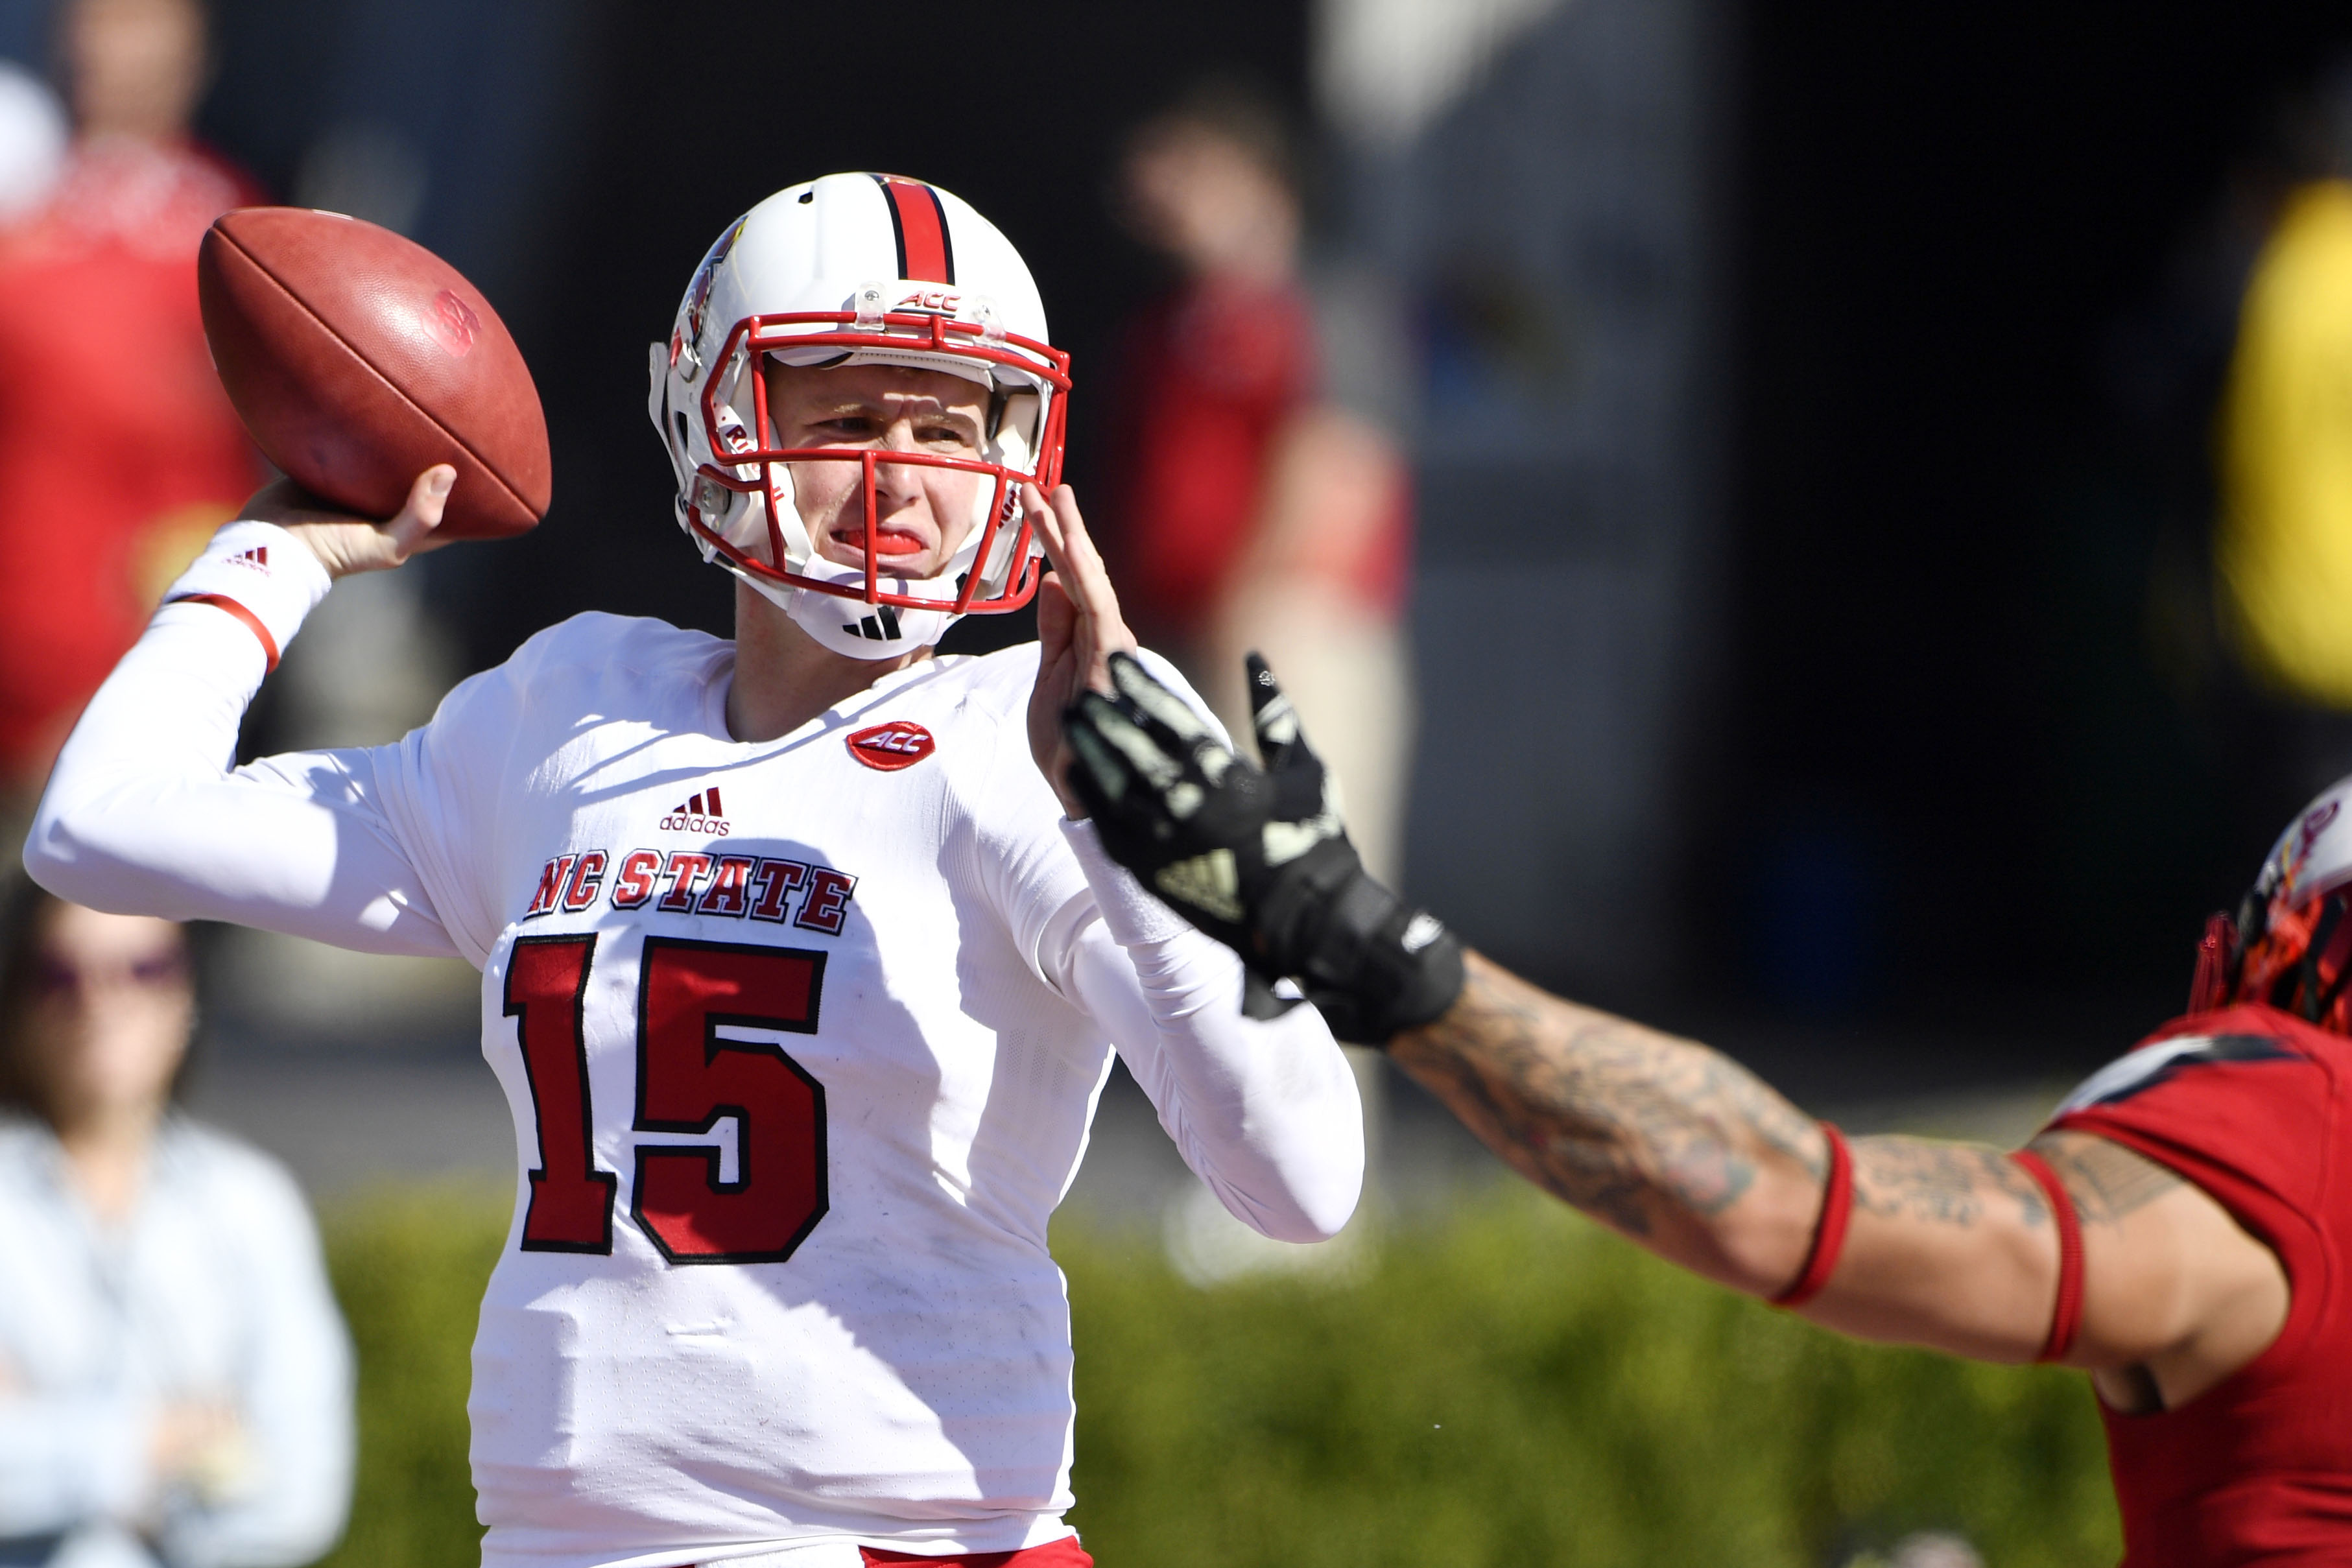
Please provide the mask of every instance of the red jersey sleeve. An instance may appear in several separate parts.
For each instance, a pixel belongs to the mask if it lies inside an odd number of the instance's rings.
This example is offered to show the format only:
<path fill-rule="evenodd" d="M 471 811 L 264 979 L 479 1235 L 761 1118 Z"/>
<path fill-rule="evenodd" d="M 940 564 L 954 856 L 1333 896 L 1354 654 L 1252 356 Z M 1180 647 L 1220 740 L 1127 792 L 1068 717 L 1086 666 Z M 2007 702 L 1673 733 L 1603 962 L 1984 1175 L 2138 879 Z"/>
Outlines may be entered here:
<path fill-rule="evenodd" d="M 2301 1215 L 2313 1214 L 2325 1189 L 2338 1076 L 2347 1044 L 2269 1008 L 2240 1007 L 2179 1019 L 2084 1081 L 2060 1106 L 2049 1123 L 2051 1129 L 2091 1132 L 2130 1146 L 2208 1188 L 2243 1219 L 2254 1219 L 2207 1178 L 2225 1178 L 2228 1188 L 2250 1188 Z"/>

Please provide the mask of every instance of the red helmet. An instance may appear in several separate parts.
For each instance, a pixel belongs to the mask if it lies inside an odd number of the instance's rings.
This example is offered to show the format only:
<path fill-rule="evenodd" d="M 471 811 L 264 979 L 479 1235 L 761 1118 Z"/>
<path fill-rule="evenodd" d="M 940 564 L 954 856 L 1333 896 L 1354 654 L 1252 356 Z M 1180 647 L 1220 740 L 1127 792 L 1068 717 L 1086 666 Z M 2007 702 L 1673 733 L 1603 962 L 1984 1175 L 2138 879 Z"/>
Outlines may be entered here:
<path fill-rule="evenodd" d="M 2336 1032 L 2352 1035 L 2352 777 L 2324 792 L 2282 835 L 2233 921 L 2220 913 L 2210 918 L 2200 948 L 2189 1005 L 2192 1013 L 2240 1002 L 2271 1005 Z"/>

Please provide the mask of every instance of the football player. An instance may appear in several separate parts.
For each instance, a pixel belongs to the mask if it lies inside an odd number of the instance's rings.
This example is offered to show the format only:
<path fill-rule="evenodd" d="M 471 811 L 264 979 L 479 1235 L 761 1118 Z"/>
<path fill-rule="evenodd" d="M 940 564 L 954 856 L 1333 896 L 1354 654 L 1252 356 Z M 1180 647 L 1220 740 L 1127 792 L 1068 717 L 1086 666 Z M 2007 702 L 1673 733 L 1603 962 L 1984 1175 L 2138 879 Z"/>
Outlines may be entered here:
<path fill-rule="evenodd" d="M 1673 1262 L 1846 1332 L 2000 1362 L 2052 1361 L 2087 1370 L 2101 1403 L 2131 1568 L 2347 1562 L 2352 1541 L 2352 1302 L 2335 1282 L 2352 1233 L 2352 778 L 2325 793 L 2280 838 L 2234 923 L 2216 916 L 2201 951 L 2189 1010 L 2081 1085 L 2022 1151 L 1894 1136 L 1845 1139 L 1716 1051 L 1546 994 L 1486 960 L 1364 874 L 1294 713 L 1260 661 L 1249 668 L 1263 770 L 1240 760 L 1142 665 L 1114 657 L 1115 695 L 1086 692 L 1067 721 L 1080 763 L 1073 777 L 1108 849 L 1181 911 L 1242 953 L 1262 981 L 1295 975 L 1344 1039 L 1381 1045 L 1521 1174 Z"/>
<path fill-rule="evenodd" d="M 432 468 L 384 524 L 307 510 L 297 494 L 268 490 L 214 542 L 91 705 L 58 763 L 26 851 L 38 880 L 95 908 L 243 922 L 374 952 L 462 955 L 482 969 L 483 1048 L 512 1103 L 520 1166 L 512 1226 L 480 1311 L 469 1412 L 486 1563 L 496 1568 L 708 1563 L 801 1568 L 919 1558 L 1047 1567 L 1088 1562 L 1067 1525 L 1071 1354 L 1064 1283 L 1046 1249 L 1048 1216 L 1072 1181 L 1115 1045 L 1192 1168 L 1242 1221 L 1289 1242 L 1328 1238 L 1349 1218 L 1362 1175 L 1361 1122 L 1348 1064 L 1311 1007 L 1244 1005 L 1244 967 L 1144 893 L 1056 798 L 1060 710 L 1129 637 L 1059 472 L 1067 374 L 1025 266 L 1003 235 L 953 195 L 917 181 L 850 173 L 780 191 L 728 229 L 702 262 L 651 365 L 650 412 L 677 478 L 677 523 L 737 581 L 734 640 L 595 614 L 555 626 L 450 693 L 429 725 L 394 744 L 229 763 L 239 719 L 269 666 L 337 575 L 392 566 L 429 543 L 455 475 Z M 1037 594 L 1041 641 L 987 658 L 936 658 L 931 647 L 959 615 L 1013 609 Z"/>

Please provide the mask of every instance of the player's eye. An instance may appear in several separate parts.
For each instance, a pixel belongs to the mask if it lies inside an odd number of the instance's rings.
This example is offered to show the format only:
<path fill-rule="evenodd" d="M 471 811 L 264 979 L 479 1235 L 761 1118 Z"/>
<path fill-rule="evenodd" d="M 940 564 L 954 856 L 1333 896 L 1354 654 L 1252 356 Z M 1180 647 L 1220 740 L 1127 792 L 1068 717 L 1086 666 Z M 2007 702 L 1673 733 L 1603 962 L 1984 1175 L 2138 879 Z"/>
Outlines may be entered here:
<path fill-rule="evenodd" d="M 851 415 L 837 416 L 817 422 L 812 428 L 818 434 L 833 441 L 845 442 L 872 439 L 880 433 L 881 426 L 878 420 L 866 416 Z"/>

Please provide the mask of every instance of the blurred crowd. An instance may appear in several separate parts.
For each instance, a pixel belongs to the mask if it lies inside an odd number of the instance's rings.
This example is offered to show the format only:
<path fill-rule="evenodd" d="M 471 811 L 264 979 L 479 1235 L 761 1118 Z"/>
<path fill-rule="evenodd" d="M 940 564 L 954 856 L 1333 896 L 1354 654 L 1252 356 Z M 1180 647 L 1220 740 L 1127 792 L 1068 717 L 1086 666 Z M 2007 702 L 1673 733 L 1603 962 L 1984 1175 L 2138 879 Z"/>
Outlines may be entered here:
<path fill-rule="evenodd" d="M 1106 515 L 1124 597 L 1140 637 L 1173 658 L 1236 733 L 1247 730 L 1243 655 L 1261 651 L 1313 725 L 1317 742 L 1345 790 L 1350 826 L 1371 867 L 1391 879 L 1402 874 L 1402 807 L 1413 710 L 1403 618 L 1412 544 L 1408 466 L 1389 435 L 1345 407 L 1326 389 L 1317 301 L 1301 270 L 1305 230 L 1297 140 L 1273 102 L 1228 81 L 1209 80 L 1132 132 L 1116 186 L 1128 226 L 1171 264 L 1177 281 L 1129 323 L 1115 371 L 1114 489 Z"/>
<path fill-rule="evenodd" d="M 38 79 L 16 70 L 6 79 L 3 199 L 13 213 L 0 234 L 0 793 L 16 821 L 83 703 L 136 636 L 165 587 L 257 483 L 258 466 L 214 374 L 203 338 L 192 262 L 196 242 L 219 212 L 259 197 L 249 179 L 190 138 L 192 119 L 209 74 L 205 17 L 194 0 L 77 0 L 58 14 L 57 60 L 70 111 L 70 138 Z"/>

